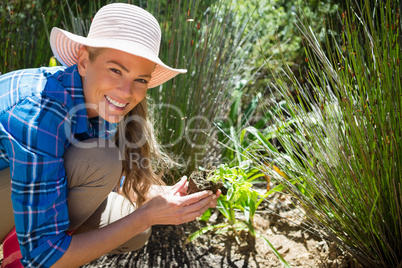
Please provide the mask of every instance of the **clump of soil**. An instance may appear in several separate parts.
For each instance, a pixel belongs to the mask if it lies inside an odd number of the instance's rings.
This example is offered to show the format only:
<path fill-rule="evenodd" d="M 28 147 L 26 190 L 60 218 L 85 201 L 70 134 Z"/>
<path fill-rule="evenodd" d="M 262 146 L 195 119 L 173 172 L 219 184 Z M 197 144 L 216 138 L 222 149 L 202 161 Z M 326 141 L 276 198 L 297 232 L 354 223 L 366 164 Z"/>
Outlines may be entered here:
<path fill-rule="evenodd" d="M 200 171 L 193 171 L 189 177 L 188 181 L 189 181 L 187 192 L 189 194 L 190 194 L 205 190 L 210 190 L 214 193 L 223 186 L 223 184 L 220 180 L 216 182 L 214 182 L 208 179 L 208 175 L 212 171 L 208 170 L 204 170 Z"/>

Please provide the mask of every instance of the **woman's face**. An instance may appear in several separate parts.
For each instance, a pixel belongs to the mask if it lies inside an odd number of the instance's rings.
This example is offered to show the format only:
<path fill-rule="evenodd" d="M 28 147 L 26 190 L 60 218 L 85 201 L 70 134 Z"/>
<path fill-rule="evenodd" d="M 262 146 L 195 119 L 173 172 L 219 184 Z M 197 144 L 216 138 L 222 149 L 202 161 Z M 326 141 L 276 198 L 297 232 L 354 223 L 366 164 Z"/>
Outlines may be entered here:
<path fill-rule="evenodd" d="M 88 52 L 85 48 L 81 48 L 79 52 L 78 61 L 78 70 L 82 78 L 84 94 L 88 117 L 93 117 L 100 116 L 107 121 L 112 123 L 116 123 L 123 119 L 124 116 L 145 98 L 151 75 L 155 67 L 155 63 L 143 58 L 117 50 L 105 48 L 97 56 L 94 61 L 90 61 Z"/>

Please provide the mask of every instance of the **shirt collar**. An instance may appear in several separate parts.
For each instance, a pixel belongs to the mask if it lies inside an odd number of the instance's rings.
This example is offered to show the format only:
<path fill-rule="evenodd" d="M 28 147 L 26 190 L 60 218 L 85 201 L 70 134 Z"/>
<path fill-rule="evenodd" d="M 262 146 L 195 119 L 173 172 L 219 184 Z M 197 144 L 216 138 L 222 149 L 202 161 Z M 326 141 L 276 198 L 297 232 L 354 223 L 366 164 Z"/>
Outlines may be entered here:
<path fill-rule="evenodd" d="M 63 95 L 64 99 L 63 100 L 69 109 L 70 114 L 75 114 L 77 119 L 76 124 L 76 129 L 75 133 L 86 133 L 90 137 L 96 137 L 109 138 L 116 128 L 117 124 L 110 123 L 100 117 L 93 119 L 89 120 L 87 113 L 85 102 L 85 98 L 83 88 L 81 77 L 79 73 L 76 65 L 72 65 L 64 70 L 58 72 L 53 75 L 63 87 L 65 92 L 69 93 Z M 96 121 L 99 123 L 94 126 L 91 124 Z"/>

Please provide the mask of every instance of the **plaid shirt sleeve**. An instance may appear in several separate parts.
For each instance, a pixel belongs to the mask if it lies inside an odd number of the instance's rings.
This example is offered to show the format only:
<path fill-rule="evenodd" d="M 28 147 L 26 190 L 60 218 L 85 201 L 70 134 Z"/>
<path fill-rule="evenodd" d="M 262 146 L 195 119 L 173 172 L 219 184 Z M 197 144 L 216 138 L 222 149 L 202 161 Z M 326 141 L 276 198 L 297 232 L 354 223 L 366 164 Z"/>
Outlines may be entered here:
<path fill-rule="evenodd" d="M 67 249 L 71 241 L 71 237 L 65 234 L 69 224 L 67 204 L 67 197 L 68 185 L 63 164 L 63 154 L 69 144 L 71 133 L 71 123 L 68 113 L 68 109 L 64 106 L 63 102 L 56 99 L 43 97 L 42 93 L 36 94 L 31 90 L 27 96 L 11 96 L 14 86 L 10 81 L 7 86 L 11 89 L 7 101 L 12 102 L 6 110 L 2 110 L 0 116 L 0 134 L 2 150 L 6 152 L 10 168 L 12 187 L 12 200 L 17 234 L 20 245 L 22 256 L 21 263 L 26 267 L 50 267 L 62 256 Z M 0 103 L 4 106 L 4 92 L 0 91 L 1 95 Z M 44 81 L 38 79 L 37 87 L 43 87 Z M 19 86 L 24 77 L 15 77 L 14 81 L 20 81 Z M 0 77 L 0 88 L 6 85 L 1 82 L 2 75 Z M 18 94 L 22 94 L 21 89 Z"/>

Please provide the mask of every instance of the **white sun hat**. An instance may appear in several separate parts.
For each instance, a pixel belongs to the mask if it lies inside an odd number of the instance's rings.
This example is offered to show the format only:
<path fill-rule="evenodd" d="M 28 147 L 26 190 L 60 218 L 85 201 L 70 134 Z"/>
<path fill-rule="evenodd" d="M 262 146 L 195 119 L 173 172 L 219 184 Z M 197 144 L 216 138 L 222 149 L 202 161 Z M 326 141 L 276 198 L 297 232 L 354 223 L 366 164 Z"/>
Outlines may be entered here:
<path fill-rule="evenodd" d="M 114 3 L 102 7 L 96 14 L 93 20 L 87 37 L 80 36 L 55 27 L 51 30 L 50 43 L 54 55 L 61 64 L 65 66 L 71 66 L 77 63 L 78 50 L 83 46 L 109 48 L 118 50 L 145 58 L 157 64 L 148 84 L 148 88 L 153 88 L 169 80 L 178 74 L 188 72 L 184 69 L 174 69 L 164 64 L 158 57 L 161 38 L 161 32 L 159 24 L 153 15 L 141 8 L 134 5 L 121 3 Z"/>

